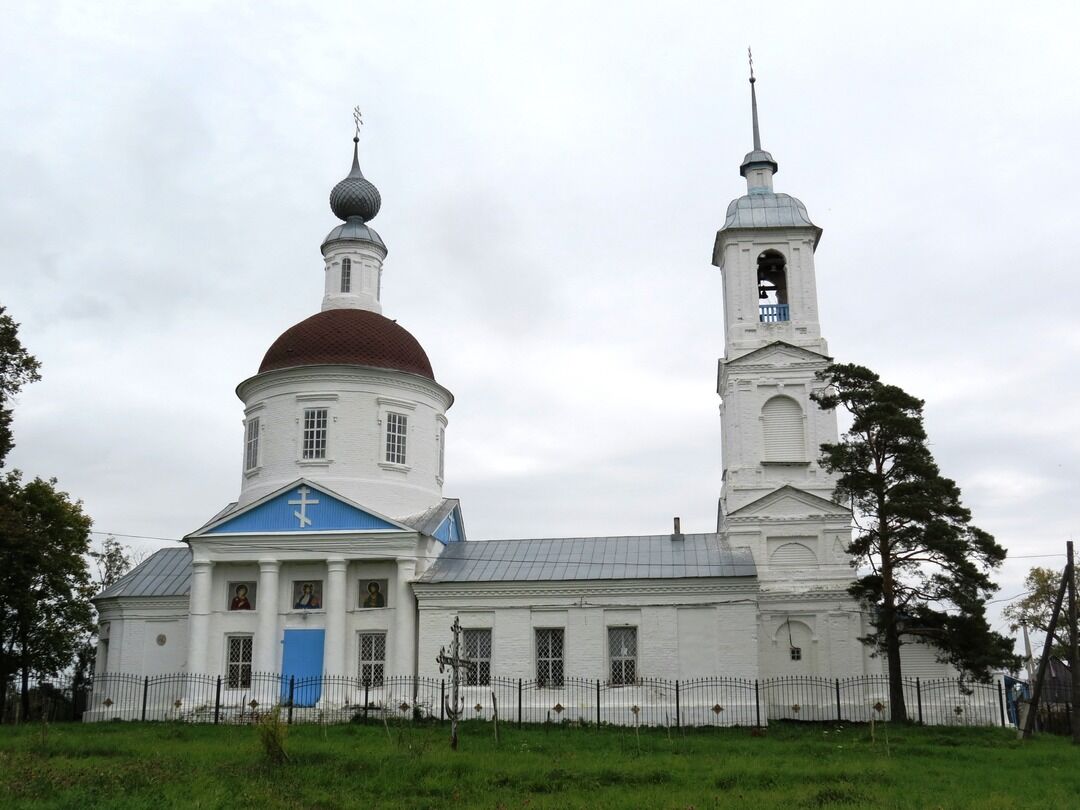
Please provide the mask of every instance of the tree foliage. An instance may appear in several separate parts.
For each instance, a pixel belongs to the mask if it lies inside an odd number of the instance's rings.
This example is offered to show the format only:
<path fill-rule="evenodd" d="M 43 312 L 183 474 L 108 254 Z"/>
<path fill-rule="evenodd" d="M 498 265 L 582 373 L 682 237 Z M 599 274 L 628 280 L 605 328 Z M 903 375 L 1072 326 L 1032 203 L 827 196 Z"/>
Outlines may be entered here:
<path fill-rule="evenodd" d="M 37 478 L 24 484 L 17 470 L 0 477 L 0 681 L 6 682 L 15 671 L 21 673 L 24 686 L 32 674 L 47 675 L 58 673 L 70 665 L 93 620 L 90 599 L 93 589 L 87 563 L 91 519 L 83 512 L 81 503 L 56 489 L 56 481 Z"/>
<path fill-rule="evenodd" d="M 990 580 L 990 572 L 1001 565 L 1006 553 L 990 534 L 972 525 L 970 511 L 962 505 L 959 487 L 953 481 L 942 476 L 929 449 L 923 421 L 923 401 L 895 386 L 883 384 L 877 374 L 860 365 L 833 364 L 817 376 L 829 385 L 812 398 L 826 411 L 842 406 L 852 417 L 851 427 L 837 444 L 822 444 L 821 466 L 837 476 L 836 501 L 851 506 L 856 528 L 849 550 L 855 566 L 867 572 L 853 583 L 849 591 L 870 608 L 872 632 L 863 640 L 888 658 L 892 718 L 906 719 L 901 677 L 900 647 L 904 636 L 920 636 L 936 645 L 940 657 L 974 678 L 986 679 L 992 667 L 1017 664 L 1010 638 L 992 632 L 985 618 L 985 602 L 998 587 Z"/>
<path fill-rule="evenodd" d="M 1050 620 L 1057 593 L 1061 585 L 1062 572 L 1040 567 L 1032 567 L 1026 577 L 1024 583 L 1026 594 L 1023 598 L 1007 606 L 1002 612 L 1004 617 L 1010 621 L 1010 628 L 1014 633 L 1024 624 L 1031 630 L 1041 632 L 1044 636 L 1049 628 Z M 1067 622 L 1059 618 L 1051 649 L 1051 654 L 1068 662 L 1070 655 Z"/>
<path fill-rule="evenodd" d="M 24 385 L 40 379 L 39 369 L 40 363 L 22 345 L 18 337 L 18 326 L 6 312 L 4 307 L 0 306 L 0 468 L 2 468 L 7 455 L 13 447 L 12 423 L 13 415 L 10 405 L 11 399 L 18 394 Z"/>
<path fill-rule="evenodd" d="M 131 549 L 117 541 L 115 537 L 110 536 L 105 539 L 100 550 L 93 550 L 88 554 L 94 563 L 96 570 L 95 583 L 99 591 L 109 587 L 126 574 L 133 567 L 133 559 Z"/>

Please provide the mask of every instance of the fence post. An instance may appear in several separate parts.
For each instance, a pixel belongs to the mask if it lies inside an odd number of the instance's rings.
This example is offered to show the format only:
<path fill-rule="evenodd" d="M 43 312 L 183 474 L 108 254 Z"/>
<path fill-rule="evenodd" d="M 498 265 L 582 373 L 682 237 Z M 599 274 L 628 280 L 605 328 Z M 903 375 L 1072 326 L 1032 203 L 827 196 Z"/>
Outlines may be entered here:
<path fill-rule="evenodd" d="M 676 725 L 677 729 L 681 728 L 681 718 L 680 695 L 680 684 L 678 679 L 675 680 L 675 703 Z"/>
<path fill-rule="evenodd" d="M 841 698 L 839 678 L 835 678 L 835 683 L 836 706 L 837 710 L 837 721 L 838 723 L 842 722 L 842 715 Z"/>
<path fill-rule="evenodd" d="M 601 722 L 601 708 L 600 701 L 601 697 L 600 686 L 600 679 L 596 679 L 596 722 L 598 727 Z"/>
<path fill-rule="evenodd" d="M 756 726 L 761 727 L 760 707 L 759 682 L 756 678 L 754 684 L 755 708 Z"/>
<path fill-rule="evenodd" d="M 214 718 L 214 724 L 217 725 L 220 719 L 221 697 L 222 685 L 222 676 L 218 675 L 216 682 L 215 707 Z"/>
<path fill-rule="evenodd" d="M 369 698 L 370 682 L 370 678 L 366 678 L 364 684 L 364 721 L 366 726 L 368 719 L 369 708 L 370 702 Z"/>
<path fill-rule="evenodd" d="M 294 690 L 295 686 L 295 675 L 290 675 L 288 701 L 287 723 L 291 726 L 293 719 Z"/>
<path fill-rule="evenodd" d="M 141 717 L 141 721 L 146 722 L 149 676 L 144 676 L 144 686 L 142 698 Z"/>
<path fill-rule="evenodd" d="M 522 693 L 523 687 L 521 678 L 518 679 L 517 700 L 517 722 L 519 729 L 522 724 Z"/>
<path fill-rule="evenodd" d="M 1001 681 L 998 681 L 997 685 L 998 689 L 999 705 L 1001 717 L 1002 727 L 1007 727 L 1006 716 L 1006 711 L 1003 687 Z"/>
<path fill-rule="evenodd" d="M 918 708 L 918 721 L 920 725 L 924 725 L 923 716 L 923 710 L 921 690 L 921 680 L 918 676 L 916 680 L 917 704 Z"/>

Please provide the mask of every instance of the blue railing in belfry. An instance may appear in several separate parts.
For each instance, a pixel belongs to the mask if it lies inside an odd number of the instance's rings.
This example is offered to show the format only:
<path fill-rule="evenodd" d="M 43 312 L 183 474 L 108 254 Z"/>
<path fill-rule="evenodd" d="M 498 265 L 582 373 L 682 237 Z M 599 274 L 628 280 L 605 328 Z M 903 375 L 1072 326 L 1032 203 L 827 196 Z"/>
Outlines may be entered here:
<path fill-rule="evenodd" d="M 764 304 L 759 306 L 760 315 L 759 320 L 767 323 L 789 321 L 789 305 L 785 304 Z"/>

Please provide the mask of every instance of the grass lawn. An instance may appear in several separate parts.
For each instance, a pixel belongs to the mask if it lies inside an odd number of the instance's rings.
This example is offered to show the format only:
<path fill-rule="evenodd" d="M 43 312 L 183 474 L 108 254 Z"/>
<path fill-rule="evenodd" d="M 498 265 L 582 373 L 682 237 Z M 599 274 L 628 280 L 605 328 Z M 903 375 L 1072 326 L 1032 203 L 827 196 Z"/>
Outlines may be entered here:
<path fill-rule="evenodd" d="M 278 767 L 267 763 L 253 727 L 170 724 L 101 723 L 52 725 L 43 736 L 42 726 L 0 727 L 0 806 L 76 808 L 226 807 L 235 810 L 263 808 L 428 808 L 459 807 L 512 808 L 980 808 L 1080 808 L 1080 753 L 1067 738 L 1043 736 L 1021 745 L 1007 729 L 877 727 L 875 740 L 866 726 L 771 726 L 764 737 L 753 737 L 747 728 L 673 732 L 618 728 L 500 727 L 500 744 L 495 745 L 490 724 L 464 724 L 458 753 L 447 748 L 448 728 L 372 725 L 295 726 L 288 729 L 289 762 Z"/>

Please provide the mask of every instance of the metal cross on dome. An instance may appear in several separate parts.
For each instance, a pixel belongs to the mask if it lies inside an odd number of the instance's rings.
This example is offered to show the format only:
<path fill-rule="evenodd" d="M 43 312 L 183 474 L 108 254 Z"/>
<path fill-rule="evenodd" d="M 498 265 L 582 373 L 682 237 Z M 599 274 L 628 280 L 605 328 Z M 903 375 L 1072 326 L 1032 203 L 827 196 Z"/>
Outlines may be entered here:
<path fill-rule="evenodd" d="M 363 125 L 362 116 L 359 106 L 355 106 L 353 111 L 353 115 L 355 127 L 355 133 L 358 138 L 359 135 L 360 127 Z"/>
<path fill-rule="evenodd" d="M 302 528 L 308 525 L 312 525 L 312 520 L 307 515 L 307 507 L 320 503 L 317 499 L 307 499 L 311 491 L 307 486 L 302 486 L 297 491 L 299 495 L 299 499 L 291 499 L 287 501 L 288 505 L 296 505 L 300 507 L 299 511 L 294 511 L 293 514 L 299 521 L 299 527 Z"/>

